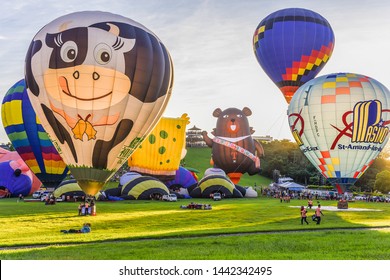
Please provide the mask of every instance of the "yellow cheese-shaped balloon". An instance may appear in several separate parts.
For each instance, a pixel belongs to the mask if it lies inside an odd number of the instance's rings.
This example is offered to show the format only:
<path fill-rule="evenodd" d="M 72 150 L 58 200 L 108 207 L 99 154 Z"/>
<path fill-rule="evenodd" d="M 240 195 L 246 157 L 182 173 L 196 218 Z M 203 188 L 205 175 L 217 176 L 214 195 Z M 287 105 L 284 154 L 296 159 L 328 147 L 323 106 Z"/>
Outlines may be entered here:
<path fill-rule="evenodd" d="M 185 157 L 186 151 L 185 146 L 186 126 L 189 122 L 189 118 L 186 113 L 179 118 L 170 118 L 162 117 L 156 126 L 132 155 L 128 160 L 128 164 L 131 170 L 137 172 L 154 176 L 168 176 L 175 175 L 175 171 L 179 168 L 180 160 Z"/>

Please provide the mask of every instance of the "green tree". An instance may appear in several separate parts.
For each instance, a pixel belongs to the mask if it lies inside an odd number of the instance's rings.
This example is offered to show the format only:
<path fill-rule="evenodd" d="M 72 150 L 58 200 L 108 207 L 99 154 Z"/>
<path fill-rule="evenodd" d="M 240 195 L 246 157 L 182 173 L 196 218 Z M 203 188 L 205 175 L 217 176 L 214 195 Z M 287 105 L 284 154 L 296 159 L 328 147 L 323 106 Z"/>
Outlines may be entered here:
<path fill-rule="evenodd" d="M 390 169 L 390 162 L 388 159 L 388 153 L 381 152 L 374 162 L 359 179 L 355 184 L 362 191 L 371 191 L 374 187 L 376 179 L 377 174 L 378 174 L 383 171 L 386 170 Z"/>
<path fill-rule="evenodd" d="M 386 170 L 379 172 L 376 176 L 376 178 L 374 188 L 377 191 L 384 193 L 389 193 L 390 191 L 390 171 Z"/>
<path fill-rule="evenodd" d="M 294 143 L 289 140 L 274 140 L 274 141 L 262 143 L 265 151 L 265 155 L 262 159 L 262 175 L 266 176 L 270 178 L 274 178 L 274 170 L 278 170 L 281 176 L 289 176 L 299 183 L 306 184 L 310 183 L 310 178 L 318 176 L 319 174 L 313 165 L 308 160 L 301 151 L 296 143 Z"/>

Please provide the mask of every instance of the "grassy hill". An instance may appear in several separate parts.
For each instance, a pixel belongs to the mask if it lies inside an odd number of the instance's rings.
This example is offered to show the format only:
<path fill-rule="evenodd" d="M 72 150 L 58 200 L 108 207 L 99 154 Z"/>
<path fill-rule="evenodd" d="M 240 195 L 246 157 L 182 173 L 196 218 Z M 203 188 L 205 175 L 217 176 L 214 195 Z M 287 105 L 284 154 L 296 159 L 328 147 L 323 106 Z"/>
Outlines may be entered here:
<path fill-rule="evenodd" d="M 207 148 L 197 148 L 191 147 L 187 149 L 187 154 L 183 162 L 185 163 L 185 167 L 189 167 L 194 168 L 200 171 L 199 175 L 198 173 L 199 178 L 202 178 L 205 170 L 211 167 L 210 163 L 211 153 L 211 148 L 205 147 Z M 258 186 L 268 186 L 272 180 L 264 176 L 256 175 L 251 176 L 247 174 L 243 174 L 239 183 L 239 185 L 244 186 L 254 186 L 255 184 Z"/>

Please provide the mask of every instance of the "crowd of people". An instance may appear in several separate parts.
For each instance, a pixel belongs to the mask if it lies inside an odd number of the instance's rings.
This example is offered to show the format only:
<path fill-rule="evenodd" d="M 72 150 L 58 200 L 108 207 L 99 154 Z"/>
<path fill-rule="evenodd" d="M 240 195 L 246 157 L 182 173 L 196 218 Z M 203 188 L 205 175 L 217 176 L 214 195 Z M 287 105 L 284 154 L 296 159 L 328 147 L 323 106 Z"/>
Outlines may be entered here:
<path fill-rule="evenodd" d="M 96 206 L 94 201 L 93 200 L 91 201 L 86 200 L 85 202 L 81 202 L 78 207 L 78 214 L 79 216 L 88 215 L 96 215 Z"/>

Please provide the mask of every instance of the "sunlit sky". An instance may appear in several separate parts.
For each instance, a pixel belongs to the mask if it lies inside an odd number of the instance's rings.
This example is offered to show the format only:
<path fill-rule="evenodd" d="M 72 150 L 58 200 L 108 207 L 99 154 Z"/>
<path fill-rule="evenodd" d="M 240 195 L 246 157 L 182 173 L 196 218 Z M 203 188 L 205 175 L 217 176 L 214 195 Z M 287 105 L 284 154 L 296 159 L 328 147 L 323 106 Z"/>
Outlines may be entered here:
<path fill-rule="evenodd" d="M 142 24 L 155 33 L 166 46 L 172 57 L 174 65 L 175 79 L 172 97 L 163 116 L 168 117 L 178 117 L 187 112 L 190 118 L 189 128 L 195 125 L 209 132 L 215 127 L 216 120 L 211 113 L 218 107 L 223 110 L 230 107 L 242 108 L 249 107 L 253 112 L 248 121 L 255 131 L 255 135 L 269 135 L 277 139 L 292 139 L 286 116 L 287 104 L 279 90 L 268 77 L 257 62 L 252 47 L 252 36 L 259 22 L 269 14 L 280 9 L 296 7 L 311 9 L 326 18 L 332 26 L 336 39 L 333 55 L 319 75 L 340 72 L 351 72 L 366 75 L 376 79 L 390 89 L 390 72 L 387 67 L 390 63 L 390 2 L 383 0 L 295 0 L 291 1 L 283 0 L 208 0 L 120 0 L 112 1 L 92 0 L 72 0 L 62 1 L 40 0 L 3 0 L 0 16 L 0 95 L 1 102 L 7 90 L 16 82 L 24 77 L 24 59 L 29 45 L 33 37 L 42 27 L 58 17 L 72 12 L 88 10 L 99 10 L 123 15 Z M 0 143 L 10 142 L 0 121 Z"/>

